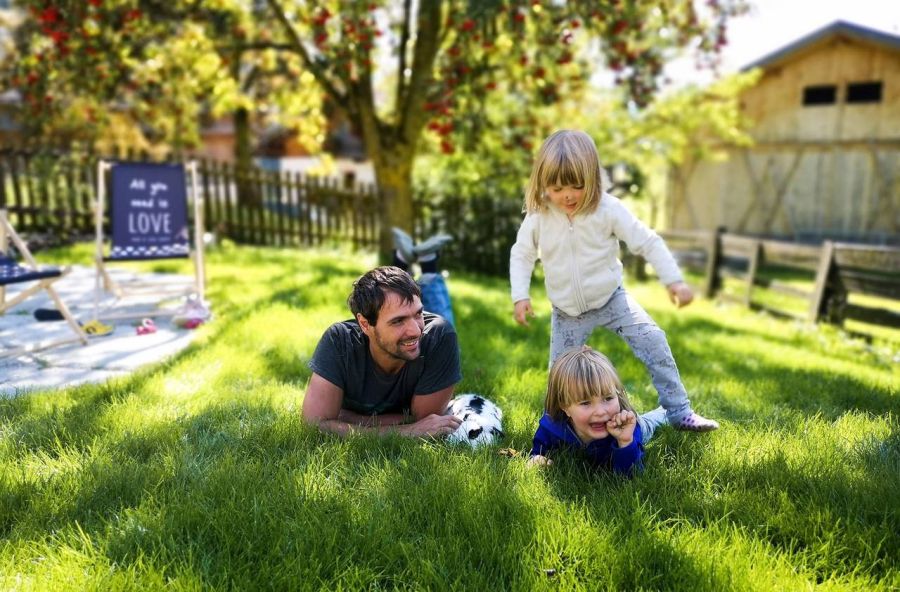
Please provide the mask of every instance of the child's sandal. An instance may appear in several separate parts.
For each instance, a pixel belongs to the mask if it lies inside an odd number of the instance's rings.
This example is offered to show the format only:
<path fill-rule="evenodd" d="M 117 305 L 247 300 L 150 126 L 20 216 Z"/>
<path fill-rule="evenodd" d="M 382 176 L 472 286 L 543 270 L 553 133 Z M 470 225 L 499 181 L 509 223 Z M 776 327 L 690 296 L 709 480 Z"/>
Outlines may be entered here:
<path fill-rule="evenodd" d="M 721 426 L 715 421 L 704 417 L 696 413 L 693 412 L 678 422 L 673 423 L 673 427 L 679 430 L 685 431 L 704 432 L 712 431 L 717 429 Z"/>
<path fill-rule="evenodd" d="M 94 337 L 107 335 L 113 332 L 114 326 L 110 324 L 105 324 L 95 319 L 81 325 L 82 330 L 88 335 Z"/>
<path fill-rule="evenodd" d="M 194 329 L 198 327 L 205 322 L 201 319 L 197 318 L 193 318 L 191 319 L 186 319 L 181 326 L 186 329 Z"/>
<path fill-rule="evenodd" d="M 136 333 L 139 335 L 143 335 L 155 333 L 157 329 L 153 320 L 149 318 L 144 318 L 141 323 L 136 329 Z"/>

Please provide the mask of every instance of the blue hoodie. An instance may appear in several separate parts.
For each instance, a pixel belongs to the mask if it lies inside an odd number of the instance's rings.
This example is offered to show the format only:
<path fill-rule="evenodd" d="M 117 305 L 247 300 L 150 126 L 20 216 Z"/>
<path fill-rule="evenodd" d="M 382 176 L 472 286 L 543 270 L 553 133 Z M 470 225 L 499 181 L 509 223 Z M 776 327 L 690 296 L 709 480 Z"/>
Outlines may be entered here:
<path fill-rule="evenodd" d="M 586 446 L 581 442 L 568 421 L 558 422 L 545 413 L 539 422 L 539 426 L 534 436 L 531 456 L 540 455 L 546 456 L 548 452 L 561 448 L 570 448 L 583 450 L 589 460 L 594 466 L 609 469 L 617 473 L 624 474 L 642 471 L 643 446 L 641 429 L 639 424 L 635 426 L 632 444 L 620 449 L 616 440 L 611 436 L 593 441 Z"/>

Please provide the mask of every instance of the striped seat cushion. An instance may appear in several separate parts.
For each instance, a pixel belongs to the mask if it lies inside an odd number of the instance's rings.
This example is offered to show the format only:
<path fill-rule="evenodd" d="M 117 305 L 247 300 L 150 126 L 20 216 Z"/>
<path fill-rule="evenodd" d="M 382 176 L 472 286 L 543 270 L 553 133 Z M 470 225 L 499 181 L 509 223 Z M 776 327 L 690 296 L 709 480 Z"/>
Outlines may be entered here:
<path fill-rule="evenodd" d="M 50 268 L 38 270 L 28 268 L 20 265 L 13 259 L 4 255 L 0 255 L 0 285 L 5 285 L 48 278 L 62 276 L 62 271 L 57 268 Z"/>

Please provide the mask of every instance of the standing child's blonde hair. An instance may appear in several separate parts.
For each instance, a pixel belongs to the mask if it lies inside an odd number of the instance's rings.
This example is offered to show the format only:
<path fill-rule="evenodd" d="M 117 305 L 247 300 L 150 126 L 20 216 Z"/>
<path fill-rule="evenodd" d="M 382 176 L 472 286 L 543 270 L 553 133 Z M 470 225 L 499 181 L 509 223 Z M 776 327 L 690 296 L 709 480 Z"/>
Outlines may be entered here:
<path fill-rule="evenodd" d="M 551 367 L 545 403 L 546 413 L 556 421 L 563 421 L 566 417 L 564 409 L 574 404 L 613 393 L 617 395 L 622 410 L 634 411 L 624 387 L 613 365 L 606 356 L 584 345 L 582 348 L 572 349 L 560 356 Z"/>
<path fill-rule="evenodd" d="M 525 195 L 524 212 L 537 213 L 546 208 L 547 204 L 544 192 L 547 187 L 553 185 L 583 186 L 585 190 L 585 198 L 572 215 L 594 211 L 598 206 L 602 193 L 607 190 L 609 184 L 601 167 L 598 153 L 593 139 L 583 131 L 573 130 L 559 130 L 548 137 L 541 146 L 535 159 Z"/>

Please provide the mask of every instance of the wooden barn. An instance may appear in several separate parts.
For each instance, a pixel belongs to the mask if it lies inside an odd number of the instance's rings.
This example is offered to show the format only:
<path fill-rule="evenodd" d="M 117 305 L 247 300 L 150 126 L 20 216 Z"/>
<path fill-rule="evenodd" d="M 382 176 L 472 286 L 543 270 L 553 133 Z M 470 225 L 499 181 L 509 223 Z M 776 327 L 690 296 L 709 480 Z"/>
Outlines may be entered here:
<path fill-rule="evenodd" d="M 750 132 L 755 141 L 754 146 L 727 148 L 726 162 L 692 161 L 670 171 L 666 211 L 668 229 L 677 230 L 726 228 L 728 232 L 814 243 L 826 239 L 895 245 L 900 244 L 900 37 L 844 22 L 837 21 L 745 67 L 763 70 L 759 82 L 741 95 L 741 107 L 753 123 Z"/>

